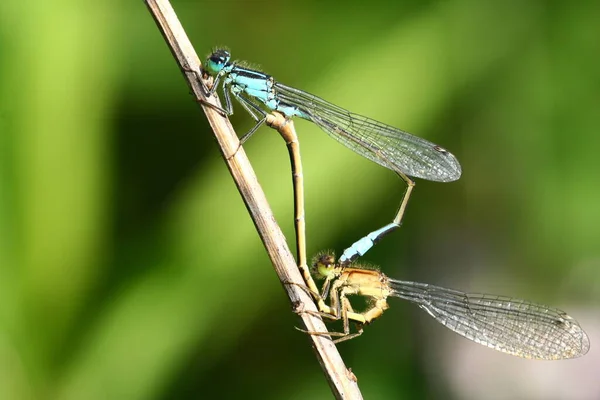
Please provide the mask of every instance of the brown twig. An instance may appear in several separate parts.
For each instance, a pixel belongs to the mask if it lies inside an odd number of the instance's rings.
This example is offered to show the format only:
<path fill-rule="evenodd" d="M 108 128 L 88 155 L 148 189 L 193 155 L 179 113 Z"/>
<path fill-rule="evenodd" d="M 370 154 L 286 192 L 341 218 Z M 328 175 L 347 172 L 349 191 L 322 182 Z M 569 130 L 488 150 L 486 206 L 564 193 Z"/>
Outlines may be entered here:
<path fill-rule="evenodd" d="M 296 311 L 309 311 L 299 313 L 308 332 L 326 332 L 326 327 L 321 318 L 317 316 L 317 309 L 312 298 L 301 287 L 304 283 L 281 230 L 277 224 L 256 176 L 235 132 L 227 119 L 220 115 L 217 110 L 201 102 L 207 102 L 219 108 L 217 96 L 206 98 L 201 82 L 197 79 L 200 75 L 200 62 L 175 13 L 167 0 L 145 0 L 147 5 L 167 43 L 185 76 L 187 81 L 195 96 L 200 101 L 220 147 L 222 154 L 264 244 L 275 269 Z M 321 366 L 336 398 L 341 399 L 363 399 L 353 374 L 349 374 L 339 353 L 330 339 L 319 335 L 309 335 Z M 298 284 L 285 284 L 291 281 Z"/>

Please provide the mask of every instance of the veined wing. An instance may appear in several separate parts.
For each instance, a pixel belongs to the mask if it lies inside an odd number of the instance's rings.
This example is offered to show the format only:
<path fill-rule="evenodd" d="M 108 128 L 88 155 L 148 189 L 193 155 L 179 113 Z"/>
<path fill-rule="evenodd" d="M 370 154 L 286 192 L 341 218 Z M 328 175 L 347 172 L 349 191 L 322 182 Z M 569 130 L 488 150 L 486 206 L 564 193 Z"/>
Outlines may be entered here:
<path fill-rule="evenodd" d="M 416 303 L 438 321 L 455 332 L 475 342 L 502 352 L 525 358 L 550 360 L 574 358 L 586 354 L 590 345 L 588 337 L 576 320 L 560 310 L 519 299 L 482 294 L 468 294 L 458 291 L 421 283 L 389 280 L 395 296 Z"/>
<path fill-rule="evenodd" d="M 409 176 L 433 181 L 446 182 L 457 180 L 461 175 L 461 166 L 453 154 L 433 143 L 372 119 L 352 113 L 309 93 L 277 83 L 274 83 L 278 99 L 286 104 L 297 107 L 301 117 L 311 121 L 320 127 L 332 137 L 357 153 L 370 160 L 392 170 L 401 172 Z"/>

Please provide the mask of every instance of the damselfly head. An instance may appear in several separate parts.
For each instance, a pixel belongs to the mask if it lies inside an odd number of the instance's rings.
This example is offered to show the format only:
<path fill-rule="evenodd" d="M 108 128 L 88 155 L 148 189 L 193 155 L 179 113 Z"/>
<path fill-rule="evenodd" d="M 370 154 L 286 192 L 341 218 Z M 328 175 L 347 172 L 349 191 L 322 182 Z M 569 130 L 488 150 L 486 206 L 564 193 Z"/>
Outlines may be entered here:
<path fill-rule="evenodd" d="M 209 74 L 213 76 L 218 74 L 227 64 L 231 58 L 230 54 L 227 50 L 221 49 L 216 49 L 207 59 L 205 65 L 205 69 Z"/>
<path fill-rule="evenodd" d="M 331 252 L 325 252 L 317 254 L 313 259 L 311 267 L 312 267 L 312 272 L 317 274 L 319 277 L 326 278 L 331 275 L 336 273 L 336 267 L 337 267 L 335 255 Z"/>

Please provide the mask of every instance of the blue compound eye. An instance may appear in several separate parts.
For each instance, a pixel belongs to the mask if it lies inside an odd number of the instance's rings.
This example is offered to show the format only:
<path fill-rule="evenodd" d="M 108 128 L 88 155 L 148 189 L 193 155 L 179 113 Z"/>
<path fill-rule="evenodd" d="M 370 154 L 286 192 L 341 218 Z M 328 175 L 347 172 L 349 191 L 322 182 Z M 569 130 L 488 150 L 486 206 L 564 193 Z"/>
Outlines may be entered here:
<path fill-rule="evenodd" d="M 208 58 L 206 64 L 206 70 L 212 75 L 219 73 L 222 69 L 226 66 L 230 59 L 230 54 L 227 50 L 218 49 L 213 52 Z"/>
<path fill-rule="evenodd" d="M 218 56 L 213 55 L 213 56 L 210 57 L 210 61 L 215 64 L 220 65 L 224 63 L 225 63 L 225 58 Z"/>
<path fill-rule="evenodd" d="M 220 64 L 220 65 L 224 64 L 228 62 L 230 58 L 230 54 L 229 52 L 225 50 L 220 49 L 213 52 L 210 57 L 210 60 L 216 64 Z"/>

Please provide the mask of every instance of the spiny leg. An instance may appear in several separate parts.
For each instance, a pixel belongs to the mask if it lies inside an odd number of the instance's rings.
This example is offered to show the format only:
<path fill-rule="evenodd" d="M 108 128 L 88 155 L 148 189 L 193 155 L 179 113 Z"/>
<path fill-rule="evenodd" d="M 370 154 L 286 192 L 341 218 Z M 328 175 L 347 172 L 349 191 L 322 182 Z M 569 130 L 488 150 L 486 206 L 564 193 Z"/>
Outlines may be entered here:
<path fill-rule="evenodd" d="M 363 326 L 370 323 L 383 314 L 383 312 L 389 308 L 386 298 L 381 296 L 368 296 L 375 300 L 374 304 L 364 312 L 359 314 L 355 313 L 347 296 L 351 294 L 360 294 L 360 289 L 353 286 L 343 286 L 339 292 L 339 300 L 333 300 L 334 296 L 332 292 L 332 304 L 341 302 L 341 314 L 344 325 L 344 335 L 338 339 L 334 340 L 334 343 L 337 343 L 355 338 L 359 336 L 363 333 Z M 349 324 L 350 320 L 355 321 L 357 326 L 357 332 L 351 334 Z M 355 318 L 356 314 L 360 316 L 360 318 Z"/>
<path fill-rule="evenodd" d="M 306 313 L 311 315 L 323 317 L 335 321 L 341 319 L 341 313 L 337 304 L 337 303 L 332 306 L 328 306 L 323 301 L 323 308 L 319 308 L 319 311 L 315 312 L 308 310 L 294 310 L 297 314 Z M 314 296 L 314 294 L 308 286 L 294 282 L 289 281 L 285 281 L 284 284 L 287 285 L 293 285 L 298 287 L 305 291 L 309 296 Z M 353 312 L 351 308 L 347 315 L 348 319 L 359 322 L 364 320 L 362 314 Z M 298 329 L 302 331 L 302 329 Z"/>
<path fill-rule="evenodd" d="M 362 313 L 355 313 L 351 304 L 347 296 L 351 294 L 358 294 L 359 289 L 353 286 L 347 286 L 341 281 L 337 281 L 333 283 L 331 291 L 331 302 L 332 306 L 341 317 L 343 322 L 343 335 L 338 339 L 334 340 L 334 343 L 338 343 L 352 339 L 359 336 L 363 333 L 363 327 L 365 321 Z M 350 333 L 350 321 L 351 319 L 357 323 L 357 332 L 353 333 Z"/>
<path fill-rule="evenodd" d="M 339 260 L 339 263 L 345 265 L 349 264 L 361 256 L 362 256 L 386 235 L 397 229 L 401 226 L 402 220 L 415 184 L 408 176 L 397 170 L 398 175 L 406 182 L 407 186 L 402 198 L 399 208 L 393 221 L 381 228 L 371 232 L 367 235 L 357 241 L 345 250 Z"/>
<path fill-rule="evenodd" d="M 240 145 L 246 142 L 267 119 L 267 113 L 251 101 L 239 94 L 240 93 L 233 92 L 236 99 L 244 108 L 251 116 L 257 123 L 246 133 L 240 138 Z M 261 116 L 262 117 L 258 117 L 257 114 Z"/>
<path fill-rule="evenodd" d="M 342 310 L 342 318 L 344 326 L 344 334 L 339 338 L 332 341 L 337 344 L 338 343 L 353 339 L 363 334 L 363 326 L 364 324 L 360 322 L 356 322 L 357 328 L 357 332 L 353 333 L 350 333 L 350 328 L 349 323 L 350 319 L 349 317 L 350 313 L 354 313 L 350 302 L 343 292 L 341 296 Z"/>
<path fill-rule="evenodd" d="M 193 73 L 196 79 L 200 84 L 205 96 L 209 98 L 215 93 L 218 87 L 221 78 L 221 74 L 219 74 L 213 79 L 213 83 L 209 89 L 202 78 L 201 74 L 196 70 L 184 66 L 183 71 L 189 73 Z M 213 109 L 221 114 L 225 117 L 230 115 L 233 113 L 231 109 L 227 110 L 223 108 L 209 102 L 203 99 L 197 99 L 196 101 Z M 228 95 L 225 93 L 226 97 Z"/>
<path fill-rule="evenodd" d="M 304 313 L 315 316 L 329 319 L 334 320 L 339 320 L 339 317 L 335 313 L 329 306 L 325 305 L 323 309 L 319 308 L 319 311 L 315 312 L 310 310 L 298 309 L 300 307 L 294 307 L 294 312 L 298 314 Z M 314 298 L 314 293 L 307 285 L 289 281 L 284 281 L 283 284 L 286 285 L 293 285 L 298 287 L 306 293 L 312 298 Z M 296 329 L 307 332 L 299 328 Z"/>
<path fill-rule="evenodd" d="M 241 147 L 252 135 L 265 121 L 267 115 L 265 111 L 261 109 L 249 100 L 245 98 L 238 93 L 233 91 L 234 96 L 238 101 L 256 122 L 256 124 L 245 134 L 240 138 L 240 142 L 238 147 L 234 153 L 230 157 L 230 158 L 234 156 Z M 231 107 L 229 96 L 227 90 L 224 89 L 225 97 L 228 107 Z M 257 111 L 263 118 L 259 118 L 253 111 Z"/>
<path fill-rule="evenodd" d="M 343 287 L 341 281 L 336 281 L 333 286 L 331 292 L 331 308 L 334 312 L 337 318 L 331 318 L 336 320 L 341 318 L 343 321 L 343 332 L 313 332 L 301 330 L 306 333 L 313 335 L 340 337 L 332 341 L 337 343 L 352 339 L 362 334 L 363 332 L 362 326 L 365 324 L 365 320 L 362 314 L 354 312 L 350 302 L 347 297 L 347 294 L 354 294 L 356 290 L 355 288 L 347 287 Z M 354 333 L 350 333 L 349 320 L 357 321 L 358 331 Z"/>

